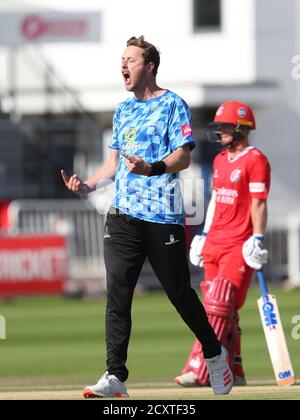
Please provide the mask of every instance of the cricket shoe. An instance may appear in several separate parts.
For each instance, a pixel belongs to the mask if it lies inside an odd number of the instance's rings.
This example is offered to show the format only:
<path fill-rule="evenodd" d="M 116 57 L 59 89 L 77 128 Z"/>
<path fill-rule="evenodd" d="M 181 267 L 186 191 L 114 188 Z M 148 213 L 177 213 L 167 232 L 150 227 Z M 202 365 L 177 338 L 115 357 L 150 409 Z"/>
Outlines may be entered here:
<path fill-rule="evenodd" d="M 174 379 L 175 383 L 184 387 L 195 387 L 199 386 L 196 375 L 195 376 L 194 372 L 191 371 L 178 376 Z"/>
<path fill-rule="evenodd" d="M 224 395 L 229 394 L 233 386 L 234 382 L 234 378 L 228 363 L 228 354 L 226 349 L 222 345 L 222 350 L 220 355 L 210 359 L 206 359 L 207 367 L 210 379 L 210 382 L 213 389 L 215 395 Z"/>
<path fill-rule="evenodd" d="M 103 376 L 99 380 L 96 385 L 91 386 L 87 386 L 83 391 L 83 397 L 88 399 L 89 398 L 109 398 L 114 397 L 116 398 L 129 397 L 125 384 L 118 379 L 115 375 L 110 375 L 106 371 Z"/>
<path fill-rule="evenodd" d="M 210 383 L 202 383 L 204 384 L 199 383 L 195 374 L 193 373 L 195 372 L 188 372 L 179 376 L 178 376 L 174 379 L 175 383 L 184 387 L 210 387 Z"/>

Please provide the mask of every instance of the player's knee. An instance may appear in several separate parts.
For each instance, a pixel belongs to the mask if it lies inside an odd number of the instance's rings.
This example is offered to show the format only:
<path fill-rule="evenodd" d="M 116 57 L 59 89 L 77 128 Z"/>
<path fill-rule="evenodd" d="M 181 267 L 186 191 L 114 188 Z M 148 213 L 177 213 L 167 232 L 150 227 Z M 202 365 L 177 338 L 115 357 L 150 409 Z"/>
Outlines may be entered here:
<path fill-rule="evenodd" d="M 215 332 L 219 340 L 224 346 L 228 345 L 232 331 L 233 321 L 234 315 L 236 311 L 236 287 L 225 278 L 215 278 L 213 281 L 204 298 L 204 304 L 208 317 L 209 321 Z M 229 359 L 232 359 L 231 354 Z"/>
<path fill-rule="evenodd" d="M 228 319 L 232 319 L 234 314 L 236 310 L 236 288 L 231 282 L 224 278 L 219 277 L 213 280 L 211 284 L 206 293 L 204 300 L 204 305 L 206 310 L 208 314 Z"/>
<path fill-rule="evenodd" d="M 107 305 L 111 310 L 116 312 L 122 315 L 122 314 L 126 315 L 130 312 L 133 296 L 133 290 L 127 286 L 128 287 L 122 287 L 118 284 L 112 284 L 107 288 Z"/>

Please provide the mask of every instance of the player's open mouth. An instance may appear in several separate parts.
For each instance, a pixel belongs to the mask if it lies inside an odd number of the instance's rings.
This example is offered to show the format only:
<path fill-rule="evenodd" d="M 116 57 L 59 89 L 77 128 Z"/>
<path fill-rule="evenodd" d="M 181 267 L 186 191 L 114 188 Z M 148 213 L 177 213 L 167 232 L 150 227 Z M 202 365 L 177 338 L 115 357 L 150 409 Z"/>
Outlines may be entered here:
<path fill-rule="evenodd" d="M 130 83 L 131 77 L 128 71 L 124 71 L 122 72 L 123 78 L 125 83 L 128 84 Z"/>

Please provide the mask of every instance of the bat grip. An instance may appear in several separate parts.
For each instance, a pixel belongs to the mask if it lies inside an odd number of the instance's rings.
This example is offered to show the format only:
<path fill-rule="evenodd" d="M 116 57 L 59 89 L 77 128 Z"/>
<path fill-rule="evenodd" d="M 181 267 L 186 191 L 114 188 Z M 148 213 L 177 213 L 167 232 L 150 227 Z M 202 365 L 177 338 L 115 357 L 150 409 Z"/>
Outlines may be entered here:
<path fill-rule="evenodd" d="M 269 294 L 268 288 L 266 282 L 264 274 L 262 270 L 257 270 L 257 274 L 259 283 L 262 293 L 263 296 L 265 296 Z"/>

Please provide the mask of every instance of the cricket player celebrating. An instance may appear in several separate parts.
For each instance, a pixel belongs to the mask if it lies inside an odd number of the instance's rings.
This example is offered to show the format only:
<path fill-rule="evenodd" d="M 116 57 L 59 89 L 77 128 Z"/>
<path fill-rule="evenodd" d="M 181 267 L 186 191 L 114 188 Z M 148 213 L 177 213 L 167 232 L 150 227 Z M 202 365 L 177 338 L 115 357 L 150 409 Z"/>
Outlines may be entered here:
<path fill-rule="evenodd" d="M 242 365 L 239 320 L 238 311 L 244 304 L 254 268 L 259 269 L 267 262 L 268 252 L 262 246 L 267 223 L 267 199 L 270 186 L 270 166 L 266 157 L 256 148 L 249 145 L 248 137 L 249 131 L 257 128 L 252 110 L 245 104 L 234 100 L 223 104 L 218 108 L 213 123 L 215 139 L 220 142 L 223 150 L 215 159 L 213 167 L 213 193 L 209 204 L 203 234 L 195 236 L 191 244 L 190 259 L 195 266 L 204 266 L 204 280 L 200 285 L 204 299 L 204 303 L 210 322 L 214 329 L 218 338 L 228 351 L 236 385 L 246 384 Z M 175 378 L 175 382 L 183 386 L 209 386 L 209 380 L 200 342 L 196 341 L 181 375 Z"/>
<path fill-rule="evenodd" d="M 228 394 L 233 386 L 233 376 L 226 359 L 227 353 L 218 340 L 214 331 L 209 322 L 203 306 L 191 286 L 185 246 L 184 218 L 181 193 L 177 183 L 179 172 L 189 166 L 191 149 L 196 145 L 192 136 L 190 110 L 184 101 L 174 93 L 159 87 L 156 83 L 156 75 L 160 60 L 159 52 L 153 45 L 145 41 L 143 37 L 137 38 L 133 37 L 128 42 L 122 58 L 121 70 L 126 91 L 134 92 L 134 96 L 118 105 L 113 118 L 113 134 L 110 158 L 99 170 L 93 178 L 83 182 L 75 174 L 69 179 L 63 170 L 62 175 L 66 185 L 69 189 L 80 194 L 94 190 L 99 182 L 109 178 L 115 178 L 115 196 L 107 217 L 104 235 L 104 255 L 107 277 L 106 340 L 107 354 L 107 370 L 97 383 L 85 388 L 83 394 L 85 398 L 106 397 L 128 397 L 125 383 L 129 373 L 126 366 L 128 348 L 131 330 L 131 309 L 134 289 L 146 257 L 148 257 L 156 275 L 179 314 L 201 343 L 214 394 Z"/>

